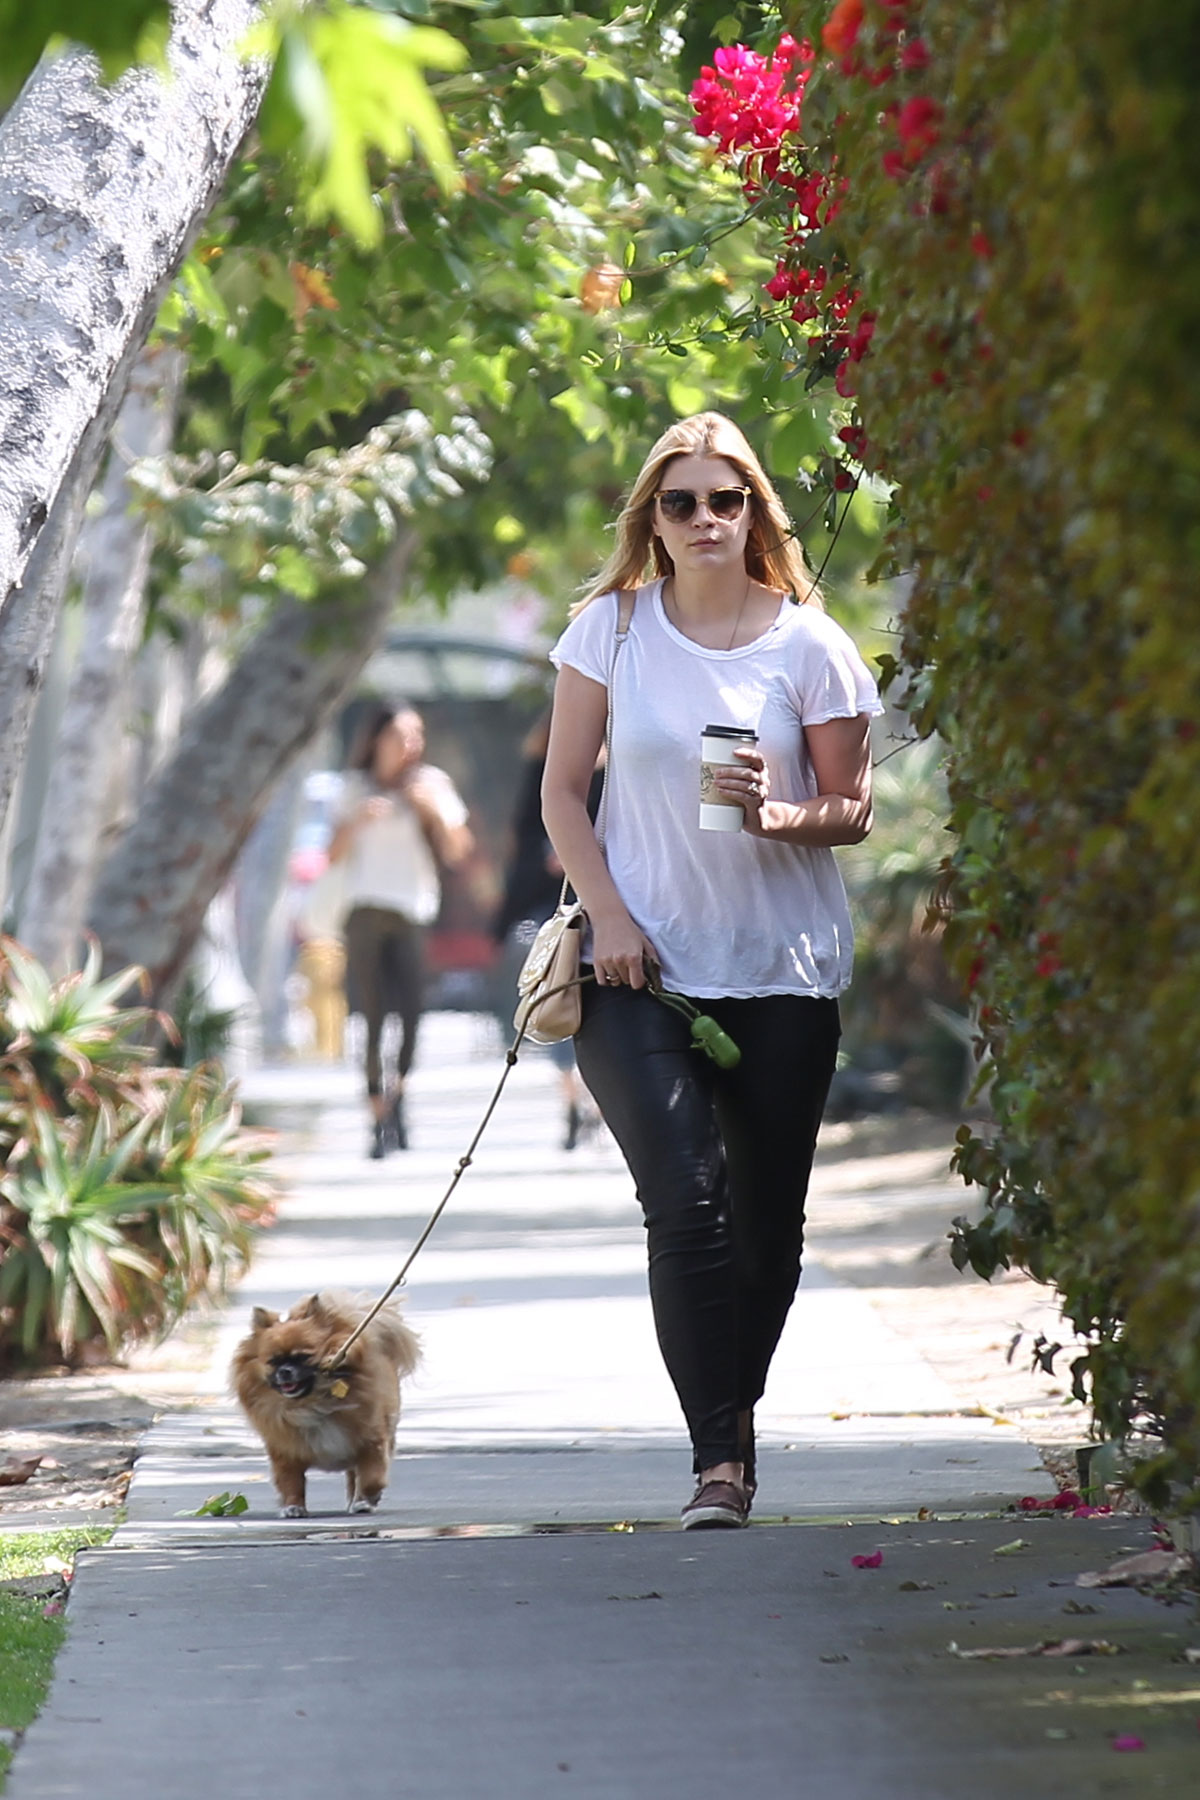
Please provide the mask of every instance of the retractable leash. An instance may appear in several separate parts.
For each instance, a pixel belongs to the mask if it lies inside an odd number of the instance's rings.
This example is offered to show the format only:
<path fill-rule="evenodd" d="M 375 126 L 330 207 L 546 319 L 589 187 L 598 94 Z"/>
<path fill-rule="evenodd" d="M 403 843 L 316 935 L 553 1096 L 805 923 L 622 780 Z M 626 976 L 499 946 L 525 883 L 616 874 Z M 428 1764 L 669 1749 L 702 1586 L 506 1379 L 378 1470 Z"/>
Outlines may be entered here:
<path fill-rule="evenodd" d="M 474 1153 L 497 1106 L 511 1070 L 515 1065 L 531 1019 L 526 1018 L 505 1055 L 505 1067 L 467 1149 L 457 1164 L 449 1184 L 397 1275 L 356 1328 L 329 1360 L 321 1366 L 322 1372 L 333 1377 L 343 1365 L 351 1348 L 404 1282 L 409 1270 L 435 1228 L 463 1174 L 473 1162 Z M 689 1021 L 693 1044 L 722 1069 L 731 1069 L 740 1062 L 741 1051 L 719 1024 L 683 996 L 664 989 L 652 970 L 647 986 L 649 993 Z M 546 991 L 541 1000 L 596 979 L 587 973 Z M 333 1382 L 332 1390 L 338 1398 L 338 1387 L 345 1389 L 345 1383 Z"/>

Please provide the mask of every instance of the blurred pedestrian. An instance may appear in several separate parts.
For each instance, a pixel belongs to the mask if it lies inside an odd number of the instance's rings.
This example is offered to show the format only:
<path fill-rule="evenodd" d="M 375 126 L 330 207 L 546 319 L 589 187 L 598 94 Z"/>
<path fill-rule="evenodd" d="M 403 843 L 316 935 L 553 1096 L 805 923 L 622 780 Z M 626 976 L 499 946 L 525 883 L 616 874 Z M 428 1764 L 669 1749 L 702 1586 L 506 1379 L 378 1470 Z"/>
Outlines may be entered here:
<path fill-rule="evenodd" d="M 330 863 L 345 865 L 342 886 L 348 1000 L 351 1010 L 363 1013 L 366 1026 L 365 1073 L 371 1118 L 370 1157 L 409 1146 L 403 1087 L 415 1055 L 425 979 L 424 933 L 437 916 L 441 895 L 439 868 L 456 868 L 473 848 L 466 807 L 447 772 L 426 763 L 424 721 L 413 707 L 376 704 L 365 717 L 357 737 L 329 851 Z M 382 1063 L 382 1031 L 387 1015 L 399 1016 L 400 1036 L 395 1073 L 386 1081 Z"/>
<path fill-rule="evenodd" d="M 543 790 L 545 824 L 591 921 L 584 951 L 597 979 L 583 988 L 583 1023 L 575 1041 L 580 1069 L 631 1169 L 647 1222 L 651 1295 L 660 1345 L 690 1430 L 697 1487 L 681 1512 L 684 1527 L 745 1525 L 756 1484 L 753 1414 L 799 1280 L 806 1187 L 840 1036 L 837 996 L 850 979 L 853 933 L 832 846 L 861 841 L 871 824 L 869 718 L 882 710 L 874 683 L 848 635 L 827 616 L 780 502 L 746 438 L 730 420 L 710 412 L 674 424 L 652 448 L 617 522 L 614 551 L 551 655 L 559 670 Z M 714 1016 L 742 1052 L 736 1068 L 717 1068 L 692 1045 L 688 1022 L 647 990 L 648 974 Z M 611 706 L 611 742 L 603 851 L 585 803 Z M 630 624 L 619 647 L 620 596 L 633 593 Z"/>
<path fill-rule="evenodd" d="M 541 788 L 550 728 L 549 706 L 528 732 L 523 744 L 521 774 L 512 824 L 512 850 L 506 873 L 504 893 L 492 930 L 501 949 L 497 985 L 496 1012 L 504 1038 L 511 1036 L 511 1020 L 516 1003 L 517 977 L 538 928 L 556 909 L 562 886 L 563 867 L 547 836 L 541 810 Z M 549 1056 L 559 1073 L 564 1122 L 562 1148 L 571 1152 L 599 1120 L 578 1072 L 572 1038 L 547 1046 Z M 588 803 L 590 815 L 594 818 L 603 780 L 601 769 L 593 774 Z"/>

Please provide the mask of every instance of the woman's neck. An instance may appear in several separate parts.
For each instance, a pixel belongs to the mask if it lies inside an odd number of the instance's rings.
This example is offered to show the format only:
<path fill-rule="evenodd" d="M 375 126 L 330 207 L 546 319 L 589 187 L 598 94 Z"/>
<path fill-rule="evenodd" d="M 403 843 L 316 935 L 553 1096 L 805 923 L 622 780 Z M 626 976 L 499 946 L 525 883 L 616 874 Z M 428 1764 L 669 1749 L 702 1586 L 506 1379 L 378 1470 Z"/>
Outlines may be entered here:
<path fill-rule="evenodd" d="M 711 621 L 733 616 L 745 603 L 753 584 L 744 568 L 733 567 L 728 569 L 697 572 L 676 569 L 667 579 L 665 586 L 673 607 L 679 617 L 697 621 Z"/>
<path fill-rule="evenodd" d="M 681 593 L 679 572 L 667 578 L 663 590 L 663 607 L 668 618 L 682 634 L 707 648 L 731 650 L 755 641 L 770 629 L 779 613 L 780 594 L 757 583 L 744 571 L 728 580 L 718 570 L 698 583 L 685 578 Z"/>

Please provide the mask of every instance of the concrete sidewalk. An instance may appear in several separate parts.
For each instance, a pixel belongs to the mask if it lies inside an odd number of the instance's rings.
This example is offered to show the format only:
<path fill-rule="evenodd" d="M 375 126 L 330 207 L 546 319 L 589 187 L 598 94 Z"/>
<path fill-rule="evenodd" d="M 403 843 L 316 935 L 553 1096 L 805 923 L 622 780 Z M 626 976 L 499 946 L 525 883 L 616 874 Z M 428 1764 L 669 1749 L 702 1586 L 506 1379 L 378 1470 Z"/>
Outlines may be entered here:
<path fill-rule="evenodd" d="M 292 1800 L 409 1795 L 717 1800 L 735 1788 L 821 1800 L 995 1800 L 1055 1794 L 1083 1778 L 1098 1792 L 1188 1791 L 1180 1771 L 1200 1772 L 1186 1666 L 1169 1664 L 1174 1617 L 1133 1595 L 1107 1596 L 1096 1619 L 1067 1618 L 1056 1584 L 1149 1536 L 1141 1523 L 982 1516 L 1054 1486 L 1021 1431 L 974 1408 L 862 1294 L 811 1260 L 761 1410 L 761 1485 L 755 1525 L 747 1534 L 678 1534 L 678 1509 L 691 1487 L 685 1436 L 652 1336 L 639 1214 L 616 1150 L 605 1137 L 570 1156 L 558 1151 L 554 1074 L 543 1058 L 522 1059 L 479 1156 L 410 1279 L 408 1315 L 424 1338 L 425 1365 L 408 1388 L 391 1488 L 376 1515 L 342 1515 L 340 1477 L 314 1477 L 309 1520 L 279 1521 L 262 1450 L 224 1397 L 229 1357 L 255 1303 L 284 1306 L 316 1287 L 382 1288 L 437 1200 L 499 1073 L 475 1020 L 435 1015 L 412 1088 L 413 1150 L 379 1165 L 365 1161 L 358 1084 L 349 1069 L 264 1071 L 251 1087 L 301 1127 L 281 1157 L 290 1193 L 192 1385 L 195 1404 L 165 1416 L 149 1435 L 113 1547 L 81 1558 L 70 1608 L 72 1628 L 48 1707 L 18 1752 L 9 1800 L 88 1794 L 92 1800 L 237 1800 L 281 1787 Z M 950 1642 L 1114 1635 L 1129 1638 L 1130 1660 L 1064 1662 L 961 1663 Z M 1114 1758 L 1106 1732 L 1135 1729 L 1148 1692 L 1162 1705 L 1154 1757 Z M 843 1168 L 816 1181 L 865 1216 L 889 1203 L 886 1182 L 856 1193 Z M 228 1488 L 252 1502 L 239 1520 L 190 1518 L 201 1501 Z M 852 1554 L 884 1547 L 883 1569 L 853 1570 Z M 910 1170 L 894 1204 L 923 1198 Z"/>
<path fill-rule="evenodd" d="M 1064 1617 L 1064 1607 L 1098 1598 L 1069 1586 L 1076 1572 L 1131 1540 L 1127 1522 L 1042 1520 L 1024 1530 L 1025 1550 L 997 1555 L 1015 1537 L 1011 1521 L 861 1530 L 767 1528 L 740 1534 L 594 1534 L 494 1540 L 360 1541 L 89 1554 L 82 1559 L 53 1701 L 18 1755 L 7 1800 L 259 1800 L 268 1792 L 305 1800 L 559 1800 L 725 1800 L 732 1793 L 829 1800 L 1051 1800 L 1068 1793 L 1183 1796 L 1197 1791 L 1196 1672 L 1169 1660 L 1187 1641 L 1184 1620 L 1125 1590 L 1105 1595 L 1095 1615 Z M 1122 1655 L 965 1662 L 951 1649 L 1027 1644 L 1071 1634 L 1121 1644 Z M 883 1543 L 883 1566 L 857 1571 L 850 1556 Z M 1138 1734 L 1144 1753 L 1113 1754 L 1114 1734 Z"/>

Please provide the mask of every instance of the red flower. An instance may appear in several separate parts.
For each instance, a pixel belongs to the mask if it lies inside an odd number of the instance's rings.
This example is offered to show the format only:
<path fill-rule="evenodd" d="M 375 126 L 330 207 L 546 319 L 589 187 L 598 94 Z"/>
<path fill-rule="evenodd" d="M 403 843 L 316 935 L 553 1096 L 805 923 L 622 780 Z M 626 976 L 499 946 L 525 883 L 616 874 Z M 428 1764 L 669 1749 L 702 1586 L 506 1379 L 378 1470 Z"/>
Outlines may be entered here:
<path fill-rule="evenodd" d="M 910 164 L 917 162 L 939 142 L 944 114 L 940 105 L 928 96 L 918 95 L 912 97 L 903 104 L 896 120 L 896 129 L 904 149 L 905 160 Z"/>
<path fill-rule="evenodd" d="M 900 66 L 907 70 L 920 70 L 926 68 L 930 61 L 930 53 L 923 39 L 918 37 L 910 40 L 904 45 L 900 53 Z"/>
<path fill-rule="evenodd" d="M 770 60 L 742 45 L 723 46 L 716 51 L 712 65 L 704 65 L 690 93 L 694 114 L 694 128 L 698 135 L 715 137 L 723 153 L 738 150 L 777 151 L 783 136 L 799 128 L 801 96 L 810 71 L 805 65 L 797 74 L 795 66 L 812 62 L 811 46 L 798 44 L 787 34 Z"/>
<path fill-rule="evenodd" d="M 883 1550 L 877 1550 L 869 1555 L 856 1555 L 851 1558 L 852 1566 L 859 1569 L 876 1568 L 881 1566 L 883 1561 Z"/>
<path fill-rule="evenodd" d="M 940 367 L 935 369 L 931 372 L 930 379 L 931 384 L 937 387 L 945 386 L 947 378 L 945 371 Z"/>
<path fill-rule="evenodd" d="M 882 166 L 885 174 L 896 181 L 907 177 L 908 169 L 905 160 L 900 151 L 894 150 L 889 150 L 882 156 Z"/>
<path fill-rule="evenodd" d="M 867 354 L 875 328 L 875 314 L 864 312 L 850 340 L 847 354 L 851 362 L 860 362 Z"/>
<path fill-rule="evenodd" d="M 856 485 L 854 477 L 845 467 L 839 466 L 835 473 L 834 480 L 835 491 L 844 492 L 852 490 Z"/>
<path fill-rule="evenodd" d="M 822 31 L 822 42 L 826 48 L 843 57 L 848 56 L 856 42 L 862 25 L 864 9 L 864 0 L 837 0 L 834 10 Z"/>

